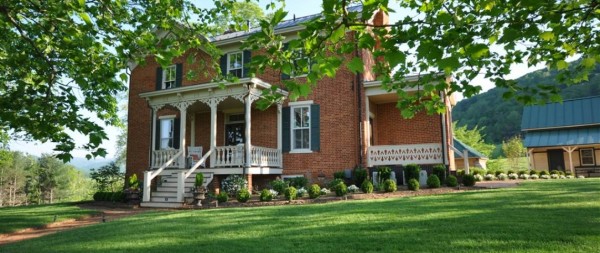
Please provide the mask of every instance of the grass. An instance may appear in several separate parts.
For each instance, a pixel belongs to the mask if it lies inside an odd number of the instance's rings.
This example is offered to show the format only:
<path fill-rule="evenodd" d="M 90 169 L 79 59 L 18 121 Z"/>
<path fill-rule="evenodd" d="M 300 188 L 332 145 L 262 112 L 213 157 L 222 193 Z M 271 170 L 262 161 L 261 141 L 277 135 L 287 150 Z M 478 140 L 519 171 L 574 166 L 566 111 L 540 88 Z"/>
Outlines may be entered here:
<path fill-rule="evenodd" d="M 296 206 L 282 206 L 161 212 L 150 212 L 107 223 L 95 225 L 1 247 L 0 252 L 226 252 L 600 252 L 600 180 L 596 179 L 530 181 L 517 188 L 466 192 L 433 196 L 406 198 L 339 202 L 324 204 Z"/>
<path fill-rule="evenodd" d="M 13 232 L 27 228 L 39 227 L 53 222 L 56 214 L 56 220 L 59 221 L 70 219 L 74 219 L 90 215 L 96 213 L 95 211 L 81 209 L 73 203 L 63 203 L 59 204 L 41 205 L 13 207 L 6 207 L 0 208 L 0 234 Z"/>

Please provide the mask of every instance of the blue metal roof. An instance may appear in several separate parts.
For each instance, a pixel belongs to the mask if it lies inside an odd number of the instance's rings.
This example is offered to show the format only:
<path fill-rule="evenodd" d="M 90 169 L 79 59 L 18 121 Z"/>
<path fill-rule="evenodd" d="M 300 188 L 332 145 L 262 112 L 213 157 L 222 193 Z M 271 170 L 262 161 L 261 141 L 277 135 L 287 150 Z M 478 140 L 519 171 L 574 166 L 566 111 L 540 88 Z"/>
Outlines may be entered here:
<path fill-rule="evenodd" d="M 522 119 L 521 129 L 524 131 L 538 129 L 554 128 L 567 127 L 571 127 L 600 124 L 600 96 L 584 98 L 563 101 L 563 103 L 549 103 L 544 105 L 528 106 L 524 108 Z"/>
<path fill-rule="evenodd" d="M 474 158 L 472 157 L 479 158 L 487 158 L 487 157 L 473 148 L 463 143 L 454 137 L 453 138 L 453 145 L 454 147 L 462 152 L 464 152 L 465 149 L 468 150 L 468 154 L 469 158 Z M 462 156 L 461 156 L 455 152 L 454 155 L 455 158 L 462 158 Z"/>
<path fill-rule="evenodd" d="M 554 129 L 538 131 L 525 132 L 524 147 L 538 147 L 561 146 L 579 145 L 600 144 L 600 126 L 598 127 L 572 128 L 564 129 Z"/>
<path fill-rule="evenodd" d="M 320 12 L 319 14 L 315 14 L 307 16 L 295 18 L 290 20 L 285 20 L 281 22 L 275 27 L 275 31 L 295 26 L 300 25 L 306 22 L 321 16 Z M 229 33 L 218 35 L 210 39 L 213 42 L 231 39 L 246 36 L 256 32 L 260 30 L 260 26 L 256 28 L 253 28 L 247 31 L 241 31 Z M 356 6 L 351 6 L 347 8 L 348 12 L 361 12 L 364 6 L 360 5 L 354 5 Z"/>

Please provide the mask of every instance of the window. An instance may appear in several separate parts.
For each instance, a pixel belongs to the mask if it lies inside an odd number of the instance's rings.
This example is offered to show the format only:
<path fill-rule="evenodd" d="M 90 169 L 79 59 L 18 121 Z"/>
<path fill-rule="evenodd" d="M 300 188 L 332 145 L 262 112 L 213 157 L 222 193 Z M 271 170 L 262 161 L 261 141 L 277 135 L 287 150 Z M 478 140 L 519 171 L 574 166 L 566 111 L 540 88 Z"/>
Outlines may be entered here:
<path fill-rule="evenodd" d="M 310 106 L 298 106 L 292 108 L 291 119 L 291 126 L 292 150 L 310 150 Z"/>
<path fill-rule="evenodd" d="M 580 149 L 581 166 L 582 165 L 595 165 L 594 154 L 594 149 L 592 148 L 588 148 L 584 149 Z"/>
<path fill-rule="evenodd" d="M 294 51 L 293 56 L 293 62 L 294 68 L 292 71 L 291 76 L 300 76 L 308 74 L 310 71 L 310 67 L 311 65 L 310 60 L 305 54 L 303 49 L 298 49 Z"/>
<path fill-rule="evenodd" d="M 242 52 L 234 52 L 236 53 L 232 53 L 228 54 L 227 61 L 227 73 L 229 74 L 240 78 L 243 77 L 243 56 Z"/>
<path fill-rule="evenodd" d="M 172 65 L 164 69 L 163 72 L 162 89 L 167 89 L 174 88 L 176 85 L 176 65 Z"/>
<path fill-rule="evenodd" d="M 164 149 L 173 148 L 174 146 L 174 118 L 170 118 L 166 119 L 161 119 L 160 122 L 160 149 Z"/>

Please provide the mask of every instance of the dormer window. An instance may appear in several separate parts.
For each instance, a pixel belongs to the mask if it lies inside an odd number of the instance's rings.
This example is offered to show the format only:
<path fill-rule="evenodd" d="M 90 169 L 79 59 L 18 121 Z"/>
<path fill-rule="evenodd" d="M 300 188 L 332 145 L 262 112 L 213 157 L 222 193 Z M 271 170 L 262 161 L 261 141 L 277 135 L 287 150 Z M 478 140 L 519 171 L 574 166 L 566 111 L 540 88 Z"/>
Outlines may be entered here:
<path fill-rule="evenodd" d="M 163 72 L 162 89 L 168 89 L 176 87 L 176 65 L 172 65 L 162 70 L 164 71 Z"/>
<path fill-rule="evenodd" d="M 243 55 L 241 51 L 237 52 L 231 53 L 229 53 L 227 58 L 228 62 L 227 67 L 228 65 L 227 72 L 228 74 L 236 77 L 241 78 L 243 75 L 243 68 L 244 66 Z"/>

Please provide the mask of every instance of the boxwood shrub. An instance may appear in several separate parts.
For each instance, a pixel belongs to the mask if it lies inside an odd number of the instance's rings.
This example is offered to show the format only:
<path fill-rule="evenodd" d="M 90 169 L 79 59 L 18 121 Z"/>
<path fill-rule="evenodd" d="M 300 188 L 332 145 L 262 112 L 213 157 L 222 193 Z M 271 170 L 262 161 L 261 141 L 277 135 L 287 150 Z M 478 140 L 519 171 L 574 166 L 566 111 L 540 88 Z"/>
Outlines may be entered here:
<path fill-rule="evenodd" d="M 229 197 L 227 193 L 223 191 L 224 192 L 220 192 L 217 196 L 217 200 L 219 203 L 223 203 L 228 201 L 229 199 Z"/>
<path fill-rule="evenodd" d="M 341 197 L 346 195 L 348 191 L 347 188 L 346 184 L 343 182 L 341 182 L 336 185 L 331 187 L 331 190 L 336 192 L 336 196 Z"/>
<path fill-rule="evenodd" d="M 286 181 L 280 179 L 276 179 L 276 180 L 270 182 L 270 185 L 273 190 L 277 191 L 278 194 L 282 194 L 284 191 L 288 186 L 287 182 L 284 182 Z"/>
<path fill-rule="evenodd" d="M 427 184 L 429 188 L 439 188 L 440 186 L 440 180 L 437 175 L 430 175 L 427 180 Z"/>
<path fill-rule="evenodd" d="M 309 198 L 314 199 L 318 198 L 321 194 L 321 189 L 319 185 L 317 184 L 312 184 L 308 190 Z"/>
<path fill-rule="evenodd" d="M 363 182 L 368 179 L 368 174 L 367 170 L 359 166 L 353 170 L 353 180 L 355 185 L 362 185 Z"/>
<path fill-rule="evenodd" d="M 471 174 L 467 174 L 462 177 L 462 181 L 465 186 L 474 186 L 476 182 L 475 176 Z"/>
<path fill-rule="evenodd" d="M 438 164 L 433 167 L 432 174 L 437 176 L 439 180 L 445 180 L 446 174 L 446 169 L 445 165 Z"/>
<path fill-rule="evenodd" d="M 414 191 L 418 191 L 420 187 L 419 182 L 419 181 L 413 178 L 408 181 L 408 189 Z"/>
<path fill-rule="evenodd" d="M 404 175 L 406 178 L 406 180 L 410 181 L 410 179 L 416 179 L 418 183 L 419 178 L 419 174 L 421 169 L 419 165 L 415 164 L 408 164 L 404 169 Z"/>
<path fill-rule="evenodd" d="M 297 197 L 297 189 L 295 187 L 291 186 L 284 190 L 284 195 L 287 201 L 288 200 L 295 200 Z"/>
<path fill-rule="evenodd" d="M 397 190 L 397 186 L 395 182 L 393 180 L 389 179 L 388 179 L 383 182 L 383 190 L 386 192 L 395 192 Z"/>
<path fill-rule="evenodd" d="M 259 199 L 260 201 L 267 202 L 272 200 L 273 196 L 270 190 L 268 189 L 263 189 L 260 194 Z"/>
<path fill-rule="evenodd" d="M 238 202 L 244 203 L 248 201 L 250 198 L 250 191 L 249 193 L 248 189 L 241 189 L 237 192 L 236 196 L 236 200 L 237 198 Z"/>
<path fill-rule="evenodd" d="M 458 186 L 458 182 L 457 178 L 453 175 L 451 175 L 447 177 L 446 181 L 446 185 L 450 187 L 454 187 Z"/>
<path fill-rule="evenodd" d="M 361 188 L 362 192 L 367 193 L 372 193 L 374 189 L 374 187 L 371 181 L 367 180 L 364 180 L 362 184 L 361 183 Z"/>

